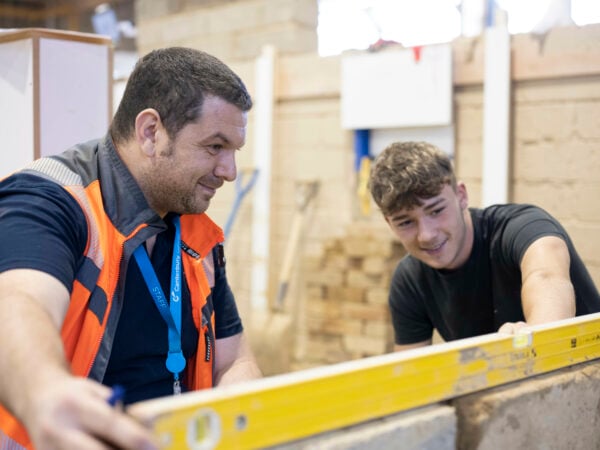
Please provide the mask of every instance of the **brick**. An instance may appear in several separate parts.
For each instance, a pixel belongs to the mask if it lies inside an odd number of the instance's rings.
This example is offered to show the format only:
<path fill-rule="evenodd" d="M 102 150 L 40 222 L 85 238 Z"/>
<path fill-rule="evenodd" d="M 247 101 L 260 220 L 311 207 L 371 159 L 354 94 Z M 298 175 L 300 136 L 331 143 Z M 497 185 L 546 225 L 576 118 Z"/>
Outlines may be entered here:
<path fill-rule="evenodd" d="M 386 342 L 384 339 L 359 335 L 346 335 L 342 337 L 343 343 L 343 347 L 345 351 L 351 354 L 354 358 L 358 358 L 368 356 L 373 356 L 383 354 L 386 352 Z"/>
<path fill-rule="evenodd" d="M 386 287 L 378 287 L 374 288 L 369 288 L 366 292 L 366 299 L 367 303 L 386 305 L 388 304 L 389 293 L 389 289 Z"/>
<path fill-rule="evenodd" d="M 362 267 L 365 273 L 371 275 L 378 275 L 383 273 L 387 271 L 387 267 L 388 265 L 386 260 L 382 257 L 371 256 L 365 258 L 363 262 Z"/>
<path fill-rule="evenodd" d="M 341 317 L 341 303 L 339 302 L 323 300 L 324 301 L 312 300 L 307 301 L 305 306 L 306 310 L 306 314 L 307 320 L 312 320 L 313 318 L 317 320 L 324 319 L 336 319 Z"/>
<path fill-rule="evenodd" d="M 342 317 L 352 319 L 361 319 L 367 321 L 378 321 L 385 324 L 389 319 L 389 310 L 387 305 L 379 304 L 372 304 L 344 303 L 340 309 Z"/>
<path fill-rule="evenodd" d="M 343 271 L 349 269 L 349 260 L 342 254 L 333 254 L 328 257 L 324 263 L 324 267 Z"/>
<path fill-rule="evenodd" d="M 310 336 L 306 344 L 306 361 L 318 361 L 322 364 L 327 363 L 332 363 L 347 360 L 349 359 L 349 353 L 343 349 L 342 339 L 339 337 L 315 336 Z"/>
<path fill-rule="evenodd" d="M 364 334 L 367 336 L 386 339 L 386 341 L 391 339 L 392 333 L 392 326 L 389 321 L 385 322 L 375 322 L 367 321 L 364 326 Z"/>
<path fill-rule="evenodd" d="M 324 300 L 327 294 L 327 289 L 325 286 L 317 285 L 308 285 L 304 287 L 304 295 L 307 299 L 311 299 L 311 301 L 315 301 Z"/>
<path fill-rule="evenodd" d="M 306 282 L 310 284 L 319 284 L 325 286 L 340 286 L 344 285 L 344 275 L 342 272 L 335 270 L 323 270 L 319 272 L 309 272 L 304 275 Z"/>
<path fill-rule="evenodd" d="M 385 273 L 377 275 L 371 275 L 367 274 L 361 270 L 351 269 L 346 272 L 346 285 L 352 287 L 365 288 L 369 288 L 385 286 L 388 284 L 389 278 L 389 274 Z"/>
<path fill-rule="evenodd" d="M 361 320 L 337 319 L 318 319 L 313 318 L 308 321 L 308 329 L 313 334 L 337 335 L 354 334 L 361 334 L 363 326 Z"/>
<path fill-rule="evenodd" d="M 335 300 L 341 303 L 346 302 L 361 303 L 365 301 L 366 290 L 364 288 L 350 287 L 343 287 L 332 287 L 327 290 L 327 298 L 330 299 Z"/>

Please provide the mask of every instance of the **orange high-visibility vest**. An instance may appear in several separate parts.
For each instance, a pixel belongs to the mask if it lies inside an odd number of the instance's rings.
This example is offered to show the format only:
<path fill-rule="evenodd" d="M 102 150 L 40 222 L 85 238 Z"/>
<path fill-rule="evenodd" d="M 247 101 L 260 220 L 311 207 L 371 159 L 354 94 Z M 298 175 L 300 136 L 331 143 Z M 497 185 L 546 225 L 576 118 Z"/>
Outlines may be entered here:
<path fill-rule="evenodd" d="M 114 334 L 118 323 L 124 288 L 124 274 L 135 249 L 150 237 L 164 230 L 166 226 L 148 206 L 139 188 L 118 156 L 111 139 L 107 136 L 104 141 L 92 141 L 75 147 L 59 156 L 43 158 L 32 163 L 23 171 L 40 175 L 59 184 L 77 200 L 85 215 L 88 227 L 88 238 L 83 261 L 76 274 L 72 289 L 69 306 L 61 330 L 65 353 L 74 375 L 88 377 L 101 382 L 107 366 Z M 205 214 L 181 215 L 182 263 L 191 298 L 193 320 L 199 335 L 197 350 L 193 361 L 188 361 L 184 380 L 190 391 L 212 387 L 214 364 L 214 314 L 211 302 L 207 301 L 214 283 L 214 262 L 211 249 L 224 240 L 223 231 Z M 33 449 L 25 428 L 0 404 L 0 450 Z"/>

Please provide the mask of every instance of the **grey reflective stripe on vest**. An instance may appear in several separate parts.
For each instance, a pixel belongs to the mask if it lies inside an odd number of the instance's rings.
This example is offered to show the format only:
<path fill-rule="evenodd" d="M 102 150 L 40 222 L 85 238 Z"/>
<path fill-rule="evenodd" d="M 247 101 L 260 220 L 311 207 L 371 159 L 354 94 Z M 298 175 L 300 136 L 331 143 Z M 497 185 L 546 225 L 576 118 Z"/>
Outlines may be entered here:
<path fill-rule="evenodd" d="M 215 284 L 215 276 L 214 257 L 214 253 L 211 251 L 202 261 L 203 268 L 210 288 L 212 289 Z"/>
<path fill-rule="evenodd" d="M 83 263 L 79 268 L 76 277 L 92 294 L 90 301 L 90 309 L 97 317 L 101 324 L 107 308 L 106 293 L 101 289 L 96 287 L 96 282 L 105 259 L 100 249 L 98 226 L 93 218 L 92 211 L 84 189 L 81 176 L 70 169 L 60 161 L 50 158 L 41 158 L 28 165 L 22 172 L 33 172 L 53 181 L 64 187 L 69 187 L 71 192 L 84 212 L 88 226 L 88 250 Z"/>
<path fill-rule="evenodd" d="M 26 450 L 25 448 L 9 437 L 0 430 L 0 450 Z"/>

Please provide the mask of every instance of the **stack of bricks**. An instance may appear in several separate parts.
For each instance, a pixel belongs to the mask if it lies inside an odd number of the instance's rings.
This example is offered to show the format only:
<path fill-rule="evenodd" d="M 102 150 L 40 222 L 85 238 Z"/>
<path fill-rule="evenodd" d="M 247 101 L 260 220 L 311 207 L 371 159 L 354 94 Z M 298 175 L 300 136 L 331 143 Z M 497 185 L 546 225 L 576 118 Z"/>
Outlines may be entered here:
<path fill-rule="evenodd" d="M 358 222 L 350 225 L 346 236 L 326 241 L 320 256 L 307 258 L 303 272 L 304 284 L 304 326 L 299 341 L 299 350 L 296 355 L 296 365 L 298 369 L 341 362 L 390 352 L 393 347 L 393 335 L 388 304 L 389 285 L 393 271 L 404 252 L 402 246 L 394 240 L 386 228 L 366 222 Z"/>

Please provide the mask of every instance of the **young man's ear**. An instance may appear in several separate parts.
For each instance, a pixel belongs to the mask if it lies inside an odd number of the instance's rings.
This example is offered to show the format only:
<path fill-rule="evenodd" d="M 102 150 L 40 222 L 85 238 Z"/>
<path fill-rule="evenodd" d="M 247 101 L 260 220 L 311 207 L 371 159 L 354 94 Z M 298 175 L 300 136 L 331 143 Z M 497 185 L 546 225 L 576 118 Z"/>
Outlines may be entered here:
<path fill-rule="evenodd" d="M 138 144 L 141 149 L 146 156 L 154 156 L 156 151 L 155 147 L 156 147 L 157 136 L 161 125 L 161 121 L 159 113 L 154 108 L 147 108 L 139 113 L 136 118 L 135 125 L 135 137 Z"/>
<path fill-rule="evenodd" d="M 466 185 L 462 182 L 457 182 L 456 191 L 457 196 L 459 201 L 460 209 L 464 210 L 468 208 L 468 195 Z"/>

